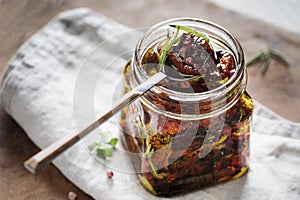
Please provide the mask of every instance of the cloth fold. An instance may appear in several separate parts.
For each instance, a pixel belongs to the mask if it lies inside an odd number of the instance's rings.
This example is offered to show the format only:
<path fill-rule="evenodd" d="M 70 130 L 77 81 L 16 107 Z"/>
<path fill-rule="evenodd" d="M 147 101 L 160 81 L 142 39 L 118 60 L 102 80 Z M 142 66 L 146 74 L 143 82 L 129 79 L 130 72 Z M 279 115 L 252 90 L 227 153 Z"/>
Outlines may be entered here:
<path fill-rule="evenodd" d="M 5 109 L 25 131 L 33 142 L 42 149 L 54 142 L 69 132 L 80 130 L 94 119 L 104 108 L 100 105 L 109 105 L 114 104 L 112 100 L 117 98 L 116 94 L 119 89 L 123 69 L 141 32 L 133 30 L 86 8 L 81 8 L 61 13 L 27 41 L 10 61 L 7 66 L 2 80 L 1 91 L 1 97 Z M 251 160 L 249 173 L 239 179 L 174 197 L 172 199 L 295 199 L 300 199 L 300 173 L 298 169 L 300 165 L 300 124 L 291 122 L 274 113 L 256 101 L 253 119 L 253 130 L 251 138 Z M 88 144 L 93 141 L 94 137 L 88 137 L 76 144 L 54 160 L 55 166 L 71 181 L 88 194 L 97 199 L 169 199 L 156 197 L 147 192 L 140 184 L 135 174 L 116 170 L 113 179 L 107 179 L 106 172 L 110 165 L 104 164 L 95 159 L 89 152 L 87 148 Z M 115 134 L 117 121 L 117 117 L 103 126 L 100 130 L 107 129 Z M 128 164 L 128 158 L 121 156 L 117 162 Z M 91 108 L 87 105 L 93 104 Z"/>

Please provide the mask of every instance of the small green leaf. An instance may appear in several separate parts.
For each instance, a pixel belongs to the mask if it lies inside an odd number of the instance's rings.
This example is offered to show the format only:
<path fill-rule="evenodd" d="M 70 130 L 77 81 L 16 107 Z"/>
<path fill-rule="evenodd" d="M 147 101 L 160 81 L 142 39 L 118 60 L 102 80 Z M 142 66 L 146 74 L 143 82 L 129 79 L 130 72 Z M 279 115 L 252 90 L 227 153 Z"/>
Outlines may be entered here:
<path fill-rule="evenodd" d="M 107 143 L 105 144 L 110 144 L 112 147 L 113 148 L 115 149 L 116 147 L 117 141 L 118 143 L 118 138 L 113 138 Z"/>
<path fill-rule="evenodd" d="M 96 155 L 101 158 L 104 159 L 106 159 L 105 152 L 104 154 L 104 149 L 100 149 L 99 147 L 96 151 Z"/>
<path fill-rule="evenodd" d="M 89 145 L 88 148 L 90 151 L 93 151 L 96 146 L 96 143 L 93 143 Z"/>
<path fill-rule="evenodd" d="M 112 155 L 112 153 L 110 149 L 108 148 L 100 149 L 99 147 L 96 151 L 96 155 L 101 158 L 104 159 L 108 158 L 106 157 L 111 157 Z"/>
<path fill-rule="evenodd" d="M 104 150 L 104 153 L 105 157 L 112 157 L 112 153 L 111 149 L 107 148 L 102 149 Z"/>
<path fill-rule="evenodd" d="M 109 142 L 101 142 L 104 140 L 104 141 L 108 141 L 108 135 L 110 133 L 103 132 L 98 133 L 102 136 L 101 139 L 102 141 L 96 142 L 93 143 L 88 146 L 88 148 L 92 153 L 96 154 L 96 156 L 100 158 L 105 159 L 112 156 L 112 151 L 116 149 L 116 145 L 118 141 L 118 138 L 113 138 L 109 140 Z"/>
<path fill-rule="evenodd" d="M 91 152 L 92 151 L 97 147 L 100 147 L 102 145 L 96 142 L 93 143 L 88 146 L 88 148 Z"/>

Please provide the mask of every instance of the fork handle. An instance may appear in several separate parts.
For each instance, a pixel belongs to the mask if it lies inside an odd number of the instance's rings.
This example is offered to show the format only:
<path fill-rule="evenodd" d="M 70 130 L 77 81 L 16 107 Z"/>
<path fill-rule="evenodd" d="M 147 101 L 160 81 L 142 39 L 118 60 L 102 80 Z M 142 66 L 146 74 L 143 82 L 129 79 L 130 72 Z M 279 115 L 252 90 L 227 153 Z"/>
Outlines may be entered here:
<path fill-rule="evenodd" d="M 65 136 L 34 155 L 24 162 L 24 167 L 32 173 L 35 173 L 47 165 L 56 157 L 66 150 L 96 128 L 106 121 L 112 116 L 126 106 L 135 100 L 157 84 L 166 77 L 165 73 L 160 72 L 149 78 L 149 79 L 121 97 L 120 99 L 114 107 L 99 118 L 79 133 L 70 133 Z"/>

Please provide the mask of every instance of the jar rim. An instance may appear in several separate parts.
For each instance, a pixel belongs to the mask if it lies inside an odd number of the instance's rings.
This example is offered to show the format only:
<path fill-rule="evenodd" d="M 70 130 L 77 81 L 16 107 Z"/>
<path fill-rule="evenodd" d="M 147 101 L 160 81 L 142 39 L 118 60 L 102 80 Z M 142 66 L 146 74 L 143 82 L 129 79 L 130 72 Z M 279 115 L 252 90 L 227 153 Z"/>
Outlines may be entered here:
<path fill-rule="evenodd" d="M 146 31 L 142 37 L 138 40 L 137 45 L 132 58 L 132 68 L 133 72 L 130 84 L 134 87 L 146 80 L 150 77 L 142 66 L 142 61 L 145 51 L 152 47 L 152 43 L 165 36 L 167 27 L 169 27 L 169 24 L 183 25 L 196 28 L 207 35 L 214 40 L 215 45 L 223 46 L 233 54 L 235 60 L 236 70 L 234 74 L 223 84 L 210 90 L 204 92 L 194 93 L 181 92 L 179 91 L 169 89 L 161 85 L 154 86 L 148 93 L 155 95 L 166 94 L 168 97 L 168 103 L 177 102 L 184 108 L 191 103 L 196 103 L 199 109 L 197 109 L 196 113 L 186 113 L 182 109 L 180 113 L 176 111 L 163 109 L 162 107 L 153 103 L 150 97 L 143 96 L 139 98 L 144 104 L 157 112 L 176 119 L 198 120 L 199 119 L 208 118 L 219 114 L 231 108 L 240 98 L 240 97 L 244 92 L 246 87 L 247 79 L 246 69 L 243 50 L 240 44 L 234 36 L 221 26 L 205 20 L 193 18 L 175 18 L 158 23 Z M 212 109 L 207 109 L 208 103 Z"/>
<path fill-rule="evenodd" d="M 213 89 L 204 92 L 194 93 L 187 93 L 171 90 L 162 86 L 156 86 L 151 89 L 152 91 L 161 92 L 165 92 L 173 96 L 177 96 L 179 98 L 183 98 L 186 100 L 190 99 L 191 100 L 198 100 L 205 99 L 211 97 L 211 95 L 230 90 L 235 83 L 236 82 L 241 79 L 245 70 L 245 65 L 244 54 L 241 46 L 237 39 L 223 27 L 215 23 L 205 20 L 196 18 L 185 17 L 181 18 L 175 18 L 164 21 L 157 24 L 153 26 L 145 32 L 143 36 L 139 39 L 137 43 L 137 47 L 134 53 L 132 62 L 134 62 L 136 66 L 142 66 L 142 57 L 137 50 L 141 49 L 142 44 L 146 38 L 150 35 L 156 30 L 163 26 L 167 26 L 170 24 L 181 23 L 179 22 L 195 23 L 192 25 L 197 26 L 197 24 L 206 26 L 206 28 L 213 28 L 221 34 L 224 34 L 227 38 L 231 40 L 231 43 L 237 51 L 233 52 L 236 62 L 236 68 L 237 70 L 231 78 L 223 84 Z M 142 76 L 143 81 L 147 80 L 149 77 L 145 71 L 142 67 L 136 67 L 136 68 Z"/>

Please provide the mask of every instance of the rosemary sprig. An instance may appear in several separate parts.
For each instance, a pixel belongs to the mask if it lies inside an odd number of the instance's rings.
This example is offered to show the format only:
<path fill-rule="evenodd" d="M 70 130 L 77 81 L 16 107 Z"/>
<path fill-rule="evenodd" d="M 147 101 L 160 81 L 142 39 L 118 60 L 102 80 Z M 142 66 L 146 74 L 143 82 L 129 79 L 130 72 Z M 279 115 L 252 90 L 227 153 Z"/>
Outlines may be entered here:
<path fill-rule="evenodd" d="M 151 145 L 149 145 L 145 153 L 144 152 L 144 157 L 147 158 L 148 161 L 152 171 L 153 175 L 158 179 L 163 179 L 169 174 L 167 173 L 163 173 L 165 172 L 159 173 L 158 173 L 156 168 L 152 160 L 152 157 L 154 150 Z"/>
<path fill-rule="evenodd" d="M 153 150 L 151 145 L 149 144 L 143 156 L 146 158 L 151 158 L 153 154 Z"/>
<path fill-rule="evenodd" d="M 169 174 L 164 172 L 158 173 L 156 168 L 151 158 L 148 158 L 148 161 L 152 170 L 154 176 L 158 179 L 163 179 Z"/>
<path fill-rule="evenodd" d="M 278 53 L 270 49 L 265 49 L 267 50 L 262 50 L 255 54 L 246 64 L 248 67 L 260 62 L 264 63 L 263 64 L 261 70 L 261 74 L 264 76 L 268 70 L 270 65 L 270 60 L 273 59 L 277 61 L 287 68 L 289 67 L 289 63 L 287 62 L 285 58 Z"/>
<path fill-rule="evenodd" d="M 289 63 L 284 59 L 286 58 L 284 58 L 278 53 L 270 49 L 269 50 L 271 57 L 283 65 L 283 66 L 288 67 L 289 67 Z"/>
<path fill-rule="evenodd" d="M 184 31 L 189 34 L 190 33 L 198 37 L 202 37 L 206 42 L 209 42 L 209 39 L 207 35 L 203 33 L 201 33 L 195 30 L 185 26 L 175 25 L 170 25 L 171 27 L 179 29 Z"/>
<path fill-rule="evenodd" d="M 159 58 L 159 62 L 160 68 L 161 70 L 163 66 L 167 55 L 169 52 L 172 46 L 172 45 L 176 44 L 179 40 L 178 33 L 179 33 L 179 29 L 177 29 L 175 35 L 171 41 L 171 38 L 169 32 L 169 31 L 168 29 L 167 37 L 163 46 L 161 50 L 161 54 Z"/>
<path fill-rule="evenodd" d="M 166 56 L 170 49 L 169 45 L 170 43 L 170 38 L 169 33 L 168 31 L 167 37 L 163 46 L 161 50 L 161 54 L 159 58 L 159 62 L 160 68 L 161 70 L 165 61 Z"/>
<path fill-rule="evenodd" d="M 152 160 L 152 157 L 154 150 L 152 147 L 153 146 L 149 144 L 143 156 L 148 159 L 149 164 L 151 168 L 153 174 L 156 178 L 161 179 L 165 178 L 168 174 L 163 172 L 161 173 L 156 172 L 158 171 L 154 164 Z"/>

